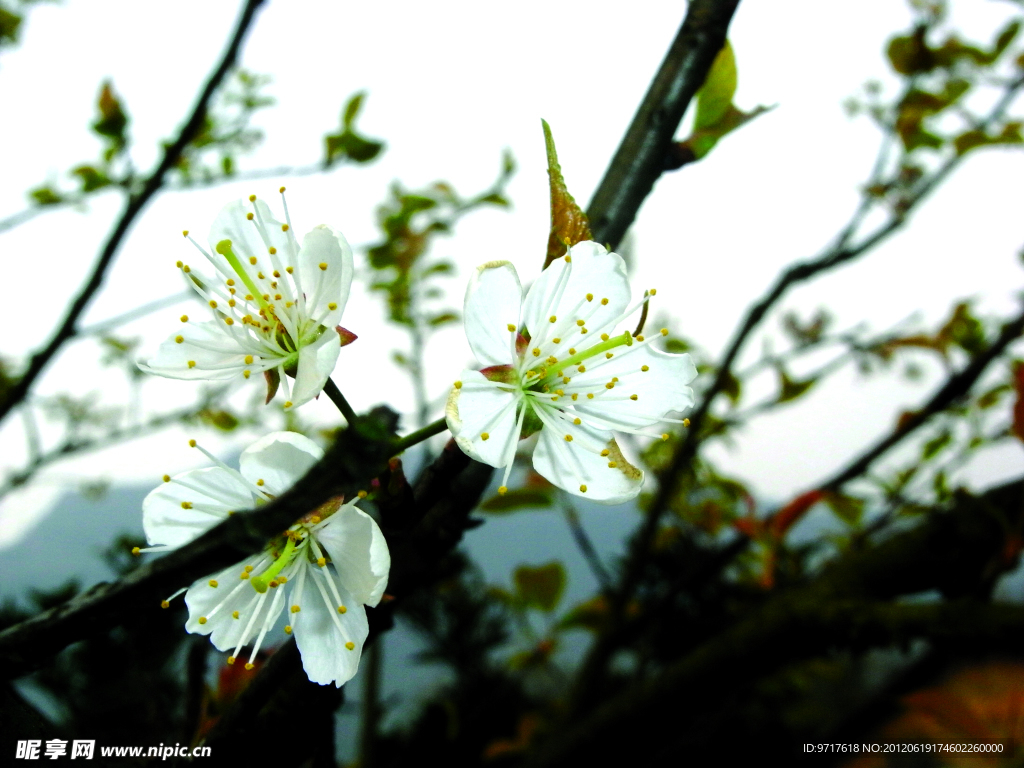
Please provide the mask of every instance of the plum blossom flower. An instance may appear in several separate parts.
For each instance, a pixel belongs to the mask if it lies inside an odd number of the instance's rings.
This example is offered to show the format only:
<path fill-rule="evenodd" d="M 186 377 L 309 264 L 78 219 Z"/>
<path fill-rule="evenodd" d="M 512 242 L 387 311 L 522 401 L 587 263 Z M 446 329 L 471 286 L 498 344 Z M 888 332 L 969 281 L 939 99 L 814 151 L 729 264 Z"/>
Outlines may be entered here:
<path fill-rule="evenodd" d="M 275 220 L 265 202 L 250 195 L 249 204 L 238 200 L 227 205 L 214 221 L 209 238 L 211 252 L 204 250 L 187 232 L 183 233 L 215 268 L 216 278 L 204 277 L 183 261 L 176 262 L 196 291 L 207 302 L 215 317 L 212 321 L 192 322 L 187 315 L 181 315 L 182 329 L 160 345 L 157 355 L 139 366 L 143 371 L 171 378 L 225 380 L 265 373 L 268 384 L 268 403 L 281 385 L 287 409 L 298 406 L 318 395 L 335 366 L 341 347 L 355 339 L 355 335 L 338 325 L 348 298 L 353 274 L 353 253 L 342 234 L 322 224 L 306 234 L 300 244 L 293 232 L 285 203 L 285 224 Z M 294 386 L 289 385 L 288 376 L 294 376 Z"/>
<path fill-rule="evenodd" d="M 468 285 L 465 301 L 465 328 L 469 345 L 484 370 L 465 370 L 450 392 L 446 410 L 447 423 L 459 447 L 471 458 L 505 470 L 500 493 L 504 493 L 520 438 L 540 432 L 533 458 L 534 469 L 561 489 L 606 503 L 621 503 L 639 494 L 644 474 L 625 459 L 611 431 L 649 435 L 656 424 L 676 421 L 665 415 L 691 407 L 695 399 L 689 385 L 697 373 L 688 354 L 670 354 L 653 347 L 650 339 L 615 329 L 656 292 L 652 289 L 634 306 L 622 257 L 590 241 L 579 243 L 542 273 L 523 300 L 518 274 L 508 261 L 491 261 L 479 267 Z"/>
<path fill-rule="evenodd" d="M 355 675 L 368 628 L 364 605 L 376 606 L 382 598 L 389 574 L 390 556 L 384 537 L 375 522 L 351 502 L 343 504 L 339 498 L 311 512 L 270 542 L 264 551 L 198 581 L 163 601 L 163 607 L 184 591 L 189 613 L 186 631 L 209 635 L 216 649 L 230 652 L 227 661 L 233 665 L 246 645 L 253 644 L 245 667 L 250 670 L 261 645 L 284 611 L 288 611 L 284 633 L 294 634 L 306 673 L 313 683 L 342 685 Z M 140 551 L 160 551 L 184 545 L 237 510 L 253 508 L 284 492 L 323 456 L 316 443 L 296 433 L 280 432 L 265 436 L 241 454 L 239 471 L 229 468 L 200 447 L 218 466 L 163 477 L 165 482 L 149 494 L 143 504 L 143 526 L 150 546 Z"/>

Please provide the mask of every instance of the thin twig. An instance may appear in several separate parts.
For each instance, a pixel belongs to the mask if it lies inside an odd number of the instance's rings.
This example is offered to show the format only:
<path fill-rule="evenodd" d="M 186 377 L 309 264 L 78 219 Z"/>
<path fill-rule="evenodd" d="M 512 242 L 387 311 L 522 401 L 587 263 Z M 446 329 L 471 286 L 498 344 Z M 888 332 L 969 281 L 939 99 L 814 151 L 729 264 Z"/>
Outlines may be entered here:
<path fill-rule="evenodd" d="M 68 339 L 72 337 L 78 320 L 103 282 L 107 271 L 122 242 L 135 220 L 163 184 L 165 176 L 178 160 L 184 150 L 202 128 L 210 100 L 237 59 L 242 41 L 252 22 L 257 10 L 264 0 L 247 0 L 244 6 L 227 48 L 207 81 L 196 102 L 188 119 L 175 140 L 167 146 L 157 167 L 146 180 L 139 192 L 130 196 L 121 215 L 107 239 L 90 275 L 71 304 L 60 326 L 45 346 L 33 355 L 26 371 L 9 390 L 0 404 L 0 422 L 8 415 L 14 406 L 20 403 L 49 362 Z"/>
<path fill-rule="evenodd" d="M 581 524 L 577 510 L 567 499 L 565 494 L 561 494 L 562 498 L 560 506 L 577 546 L 598 582 L 602 591 L 608 590 L 611 586 L 613 580 L 605 567 L 590 538 Z"/>

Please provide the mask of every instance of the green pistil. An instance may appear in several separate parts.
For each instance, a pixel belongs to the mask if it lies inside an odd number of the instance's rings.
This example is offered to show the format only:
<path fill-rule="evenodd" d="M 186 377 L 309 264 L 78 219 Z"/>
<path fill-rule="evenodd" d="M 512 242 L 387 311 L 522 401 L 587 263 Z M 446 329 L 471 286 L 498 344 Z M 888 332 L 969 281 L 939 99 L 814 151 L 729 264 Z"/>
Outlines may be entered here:
<path fill-rule="evenodd" d="M 576 366 L 586 360 L 622 345 L 631 346 L 634 342 L 632 335 L 627 331 L 622 334 L 608 339 L 573 355 L 552 365 L 545 365 L 549 370 L 554 369 L 564 371 L 571 367 Z M 550 375 L 544 379 L 533 382 L 530 387 L 538 387 L 544 384 L 549 384 L 558 378 L 556 375 Z"/>
<path fill-rule="evenodd" d="M 271 565 L 268 569 L 259 575 L 250 579 L 250 583 L 255 590 L 260 593 L 265 593 L 269 586 L 269 582 L 275 578 L 290 562 L 294 557 L 296 553 L 296 548 L 295 541 L 291 538 L 289 538 L 285 547 L 281 554 Z"/>
<path fill-rule="evenodd" d="M 264 311 L 267 316 L 268 321 L 271 321 L 273 313 L 268 303 L 262 298 L 262 293 L 257 287 L 247 272 L 243 267 L 237 256 L 233 253 L 231 240 L 225 239 L 217 243 L 215 250 L 224 257 L 232 268 L 242 281 L 250 293 Z"/>

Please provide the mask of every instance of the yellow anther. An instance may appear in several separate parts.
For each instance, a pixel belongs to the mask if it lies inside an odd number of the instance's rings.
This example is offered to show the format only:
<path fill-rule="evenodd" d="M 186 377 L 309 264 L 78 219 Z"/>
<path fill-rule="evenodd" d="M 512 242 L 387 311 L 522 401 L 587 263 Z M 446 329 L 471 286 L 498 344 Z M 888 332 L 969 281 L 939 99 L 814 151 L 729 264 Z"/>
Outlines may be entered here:
<path fill-rule="evenodd" d="M 212 308 L 217 308 L 218 304 L 215 300 L 210 300 L 208 305 Z"/>
<path fill-rule="evenodd" d="M 141 554 L 141 549 L 137 546 L 133 547 L 131 551 L 132 555 L 133 555 L 137 556 Z"/>
<path fill-rule="evenodd" d="M 280 273 L 278 270 L 274 270 L 273 273 L 272 273 L 275 278 L 280 278 Z"/>
<path fill-rule="evenodd" d="M 646 339 L 645 338 L 642 334 L 640 334 L 635 337 L 638 342 L 642 342 Z"/>
<path fill-rule="evenodd" d="M 594 398 L 594 394 L 592 393 L 587 393 L 587 397 L 588 399 L 592 399 Z"/>
<path fill-rule="evenodd" d="M 614 388 L 614 382 L 609 382 L 604 386 L 609 390 Z"/>
<path fill-rule="evenodd" d="M 170 602 L 166 600 L 162 600 L 164 601 L 161 601 L 161 608 L 166 609 L 170 607 Z"/>
<path fill-rule="evenodd" d="M 337 610 L 339 614 L 343 614 L 347 613 L 347 609 L 346 607 L 342 605 L 343 606 L 339 606 Z"/>
<path fill-rule="evenodd" d="M 226 280 L 226 285 L 230 287 L 235 285 L 235 281 L 230 278 Z"/>
<path fill-rule="evenodd" d="M 272 246 L 268 248 L 268 253 L 272 255 L 273 255 L 277 253 L 277 249 Z"/>
<path fill-rule="evenodd" d="M 638 400 L 638 396 L 637 394 L 634 394 L 630 395 L 630 400 L 634 401 Z"/>
<path fill-rule="evenodd" d="M 247 355 L 244 359 L 245 364 L 249 365 L 253 363 L 254 359 L 255 358 L 251 355 Z"/>
<path fill-rule="evenodd" d="M 297 613 L 301 611 L 301 607 L 296 604 L 291 606 L 290 611 L 292 613 Z"/>
<path fill-rule="evenodd" d="M 236 662 L 236 657 L 232 656 L 229 656 L 226 661 L 228 665 L 232 665 Z"/>
<path fill-rule="evenodd" d="M 218 586 L 218 581 L 214 579 L 210 579 L 208 583 L 211 588 L 217 588 Z"/>
<path fill-rule="evenodd" d="M 286 267 L 286 271 L 288 274 L 292 274 L 293 272 L 293 268 L 292 266 L 288 266 Z"/>
<path fill-rule="evenodd" d="M 246 565 L 244 570 L 248 573 L 252 572 L 254 568 L 252 565 Z"/>
<path fill-rule="evenodd" d="M 507 323 L 507 330 L 510 332 L 515 332 L 517 327 L 513 324 L 509 323 L 508 325 Z"/>
<path fill-rule="evenodd" d="M 265 301 L 269 301 L 269 294 L 263 294 L 262 297 Z M 262 311 L 261 309 L 261 313 L 262 315 Z"/>
<path fill-rule="evenodd" d="M 643 372 L 645 372 L 649 371 L 649 367 L 648 365 L 643 365 L 641 368 L 642 373 Z"/>
<path fill-rule="evenodd" d="M 576 425 L 580 425 L 581 423 L 581 419 L 577 417 L 577 418 L 574 419 L 573 423 Z"/>
<path fill-rule="evenodd" d="M 580 329 L 580 333 L 583 334 L 584 334 L 588 333 L 588 329 L 584 327 Z"/>
<path fill-rule="evenodd" d="M 648 291 L 648 292 L 650 296 L 652 296 L 656 295 L 657 291 L 658 290 L 653 288 Z"/>
<path fill-rule="evenodd" d="M 667 441 L 669 438 L 669 434 L 667 433 L 663 433 L 661 437 L 663 441 Z"/>
<path fill-rule="evenodd" d="M 561 343 L 561 339 L 557 337 L 556 337 L 552 339 L 552 340 L 554 344 L 559 344 Z"/>
<path fill-rule="evenodd" d="M 263 479 L 261 478 L 257 480 L 256 483 L 258 486 L 262 486 L 265 484 Z"/>
<path fill-rule="evenodd" d="M 610 461 L 607 466 L 610 468 L 616 468 L 618 464 L 614 461 Z"/>
<path fill-rule="evenodd" d="M 566 442 L 572 442 L 573 438 L 571 434 L 565 434 L 564 438 Z"/>
<path fill-rule="evenodd" d="M 183 230 L 182 233 L 183 237 L 188 237 L 189 231 L 190 230 Z"/>
<path fill-rule="evenodd" d="M 163 482 L 170 482 L 171 478 L 169 474 L 164 474 L 162 480 L 163 478 Z"/>
<path fill-rule="evenodd" d="M 542 351 L 538 348 L 533 348 L 532 353 L 535 357 L 539 357 Z"/>
<path fill-rule="evenodd" d="M 588 302 L 592 301 L 594 297 L 592 293 L 587 293 L 586 296 L 586 298 Z"/>
<path fill-rule="evenodd" d="M 328 305 L 329 310 L 333 311 L 337 309 L 337 304 L 331 301 Z M 276 300 L 280 300 L 281 296 L 280 295 L 276 296 Z"/>
<path fill-rule="evenodd" d="M 250 662 L 247 662 L 244 668 L 248 671 L 252 671 L 250 670 L 254 669 L 254 664 Z"/>
<path fill-rule="evenodd" d="M 236 302 L 234 298 L 230 299 L 229 299 L 228 303 L 229 307 L 233 307 L 232 308 L 236 306 Z"/>
<path fill-rule="evenodd" d="M 205 616 L 201 616 L 200 618 L 199 616 L 198 622 L 200 625 L 204 625 L 207 623 L 207 619 Z"/>
<path fill-rule="evenodd" d="M 283 194 L 286 190 L 286 188 L 285 186 L 281 186 L 279 189 L 279 193 Z"/>
<path fill-rule="evenodd" d="M 587 492 L 587 487 L 585 484 L 581 484 L 579 488 L 580 492 L 585 493 Z"/>
<path fill-rule="evenodd" d="M 605 355 L 606 359 L 610 359 L 613 358 L 614 354 L 610 352 L 606 352 Z"/>
<path fill-rule="evenodd" d="M 256 265 L 258 260 L 255 256 L 252 256 L 248 258 L 251 265 Z"/>
<path fill-rule="evenodd" d="M 181 501 L 181 508 L 186 510 L 194 508 L 192 503 L 187 501 L 183 501 L 182 503 Z"/>
<path fill-rule="evenodd" d="M 257 278 L 262 280 L 265 279 L 265 275 L 261 272 L 258 272 L 257 274 Z"/>
<path fill-rule="evenodd" d="M 548 364 L 553 365 L 557 363 L 558 362 L 557 358 L 553 356 L 549 356 L 546 360 Z"/>
<path fill-rule="evenodd" d="M 186 264 L 182 269 L 184 273 L 190 273 L 191 270 L 190 269 L 189 265 Z"/>
<path fill-rule="evenodd" d="M 325 567 L 326 563 L 326 559 L 323 557 L 321 557 L 317 559 L 317 564 L 320 568 Z"/>
<path fill-rule="evenodd" d="M 179 344 L 183 343 L 184 339 L 183 336 L 179 335 L 175 337 L 175 342 Z"/>
<path fill-rule="evenodd" d="M 481 440 L 486 441 L 488 440 L 490 436 L 488 432 L 482 432 L 480 436 Z"/>
<path fill-rule="evenodd" d="M 345 643 L 345 647 L 349 650 L 351 651 L 355 649 L 355 645 L 353 641 L 349 641 Z"/>
<path fill-rule="evenodd" d="M 253 295 L 249 294 L 248 293 L 245 297 L 246 301 L 253 301 L 254 299 Z"/>
<path fill-rule="evenodd" d="M 611 454 L 609 449 L 603 449 L 600 454 L 602 457 L 606 457 Z"/>
<path fill-rule="evenodd" d="M 180 261 L 176 261 L 176 267 L 180 269 L 183 268 L 183 262 L 179 260 Z"/>
<path fill-rule="evenodd" d="M 358 498 L 363 499 L 367 498 L 368 494 L 366 490 L 360 490 L 357 494 Z"/>
<path fill-rule="evenodd" d="M 553 324 L 553 323 L 557 322 L 557 316 L 553 315 L 549 317 L 549 322 Z"/>
<path fill-rule="evenodd" d="M 188 315 L 184 314 L 180 317 L 180 322 L 184 323 L 188 322 Z"/>
<path fill-rule="evenodd" d="M 508 492 L 508 488 L 504 485 L 499 487 L 497 491 L 499 495 L 504 495 Z"/>
<path fill-rule="evenodd" d="M 688 418 L 684 418 L 683 421 L 683 426 L 685 427 L 689 427 L 690 425 L 690 421 Z"/>
<path fill-rule="evenodd" d="M 461 389 L 463 385 L 462 380 L 458 380 L 454 382 L 454 388 L 457 389 Z"/>
<path fill-rule="evenodd" d="M 575 355 L 576 353 L 576 349 L 571 347 L 568 349 L 570 355 Z"/>
<path fill-rule="evenodd" d="M 565 262 L 570 263 L 571 263 L 571 257 L 570 255 L 566 255 L 564 258 Z"/>
<path fill-rule="evenodd" d="M 284 404 L 284 408 L 289 408 L 293 406 L 293 402 L 291 401 L 286 401 Z"/>
<path fill-rule="evenodd" d="M 243 376 L 246 380 L 247 379 L 251 376 L 251 371 L 249 370 L 243 370 Z"/>
<path fill-rule="evenodd" d="M 585 321 L 582 319 L 578 319 L 576 322 L 577 326 L 582 327 L 585 325 Z"/>
<path fill-rule="evenodd" d="M 555 390 L 555 392 L 557 395 L 562 396 L 564 395 L 564 391 L 560 389 Z"/>
<path fill-rule="evenodd" d="M 670 333 L 669 332 L 667 328 L 663 328 L 659 330 L 662 336 L 666 336 Z"/>
<path fill-rule="evenodd" d="M 251 202 L 255 202 L 256 198 L 256 196 L 255 194 L 251 194 L 249 197 L 249 201 Z"/>
<path fill-rule="evenodd" d="M 272 588 L 276 588 L 279 584 L 279 581 L 275 579 L 271 579 L 268 583 L 268 587 Z"/>
<path fill-rule="evenodd" d="M 614 383 L 616 383 L 620 380 L 619 379 L 618 377 L 614 377 L 610 380 Z"/>
<path fill-rule="evenodd" d="M 234 320 L 230 317 L 226 317 L 225 319 L 225 323 L 229 326 L 233 325 L 234 324 Z"/>
<path fill-rule="evenodd" d="M 563 376 L 562 381 L 563 379 L 563 384 L 568 384 L 571 380 L 571 378 L 566 376 Z"/>
<path fill-rule="evenodd" d="M 251 221 L 254 219 L 254 215 L 252 212 L 248 212 L 246 215 L 247 220 Z"/>
<path fill-rule="evenodd" d="M 606 341 L 610 338 L 608 334 L 606 333 L 602 333 L 601 336 L 602 341 Z"/>
<path fill-rule="evenodd" d="M 290 635 L 292 632 L 292 626 L 287 624 L 284 628 L 285 633 Z"/>
<path fill-rule="evenodd" d="M 233 619 L 239 619 L 240 614 L 237 610 L 232 612 L 232 615 Z"/>
<path fill-rule="evenodd" d="M 584 365 L 579 365 L 576 370 L 580 373 L 585 373 L 586 369 Z"/>
<path fill-rule="evenodd" d="M 324 271 L 328 268 L 328 264 L 325 262 L 320 262 L 318 266 L 323 271 Z"/>
<path fill-rule="evenodd" d="M 607 298 L 602 298 L 601 300 L 601 304 L 603 305 L 607 305 L 609 303 L 609 299 Z"/>
<path fill-rule="evenodd" d="M 194 448 L 197 444 L 196 440 L 192 439 L 191 438 L 188 442 L 189 446 Z"/>
<path fill-rule="evenodd" d="M 281 225 L 281 229 L 283 232 L 287 232 L 289 229 L 289 228 L 288 224 L 283 224 Z"/>
<path fill-rule="evenodd" d="M 574 401 L 576 401 L 578 397 L 578 394 L 576 393 L 572 393 L 571 395 L 571 399 Z"/>

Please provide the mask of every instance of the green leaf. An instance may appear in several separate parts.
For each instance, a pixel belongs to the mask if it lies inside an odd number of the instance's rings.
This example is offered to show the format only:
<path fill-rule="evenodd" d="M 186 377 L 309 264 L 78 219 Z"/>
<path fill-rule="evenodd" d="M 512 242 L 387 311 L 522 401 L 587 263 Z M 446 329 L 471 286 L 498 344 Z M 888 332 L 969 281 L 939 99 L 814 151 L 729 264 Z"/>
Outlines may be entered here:
<path fill-rule="evenodd" d="M 823 496 L 823 500 L 831 509 L 836 516 L 843 521 L 851 525 L 857 524 L 863 514 L 865 505 L 863 500 L 859 498 L 835 492 L 826 492 Z"/>
<path fill-rule="evenodd" d="M 22 17 L 0 6 L 0 45 L 12 43 L 16 42 L 20 25 L 23 19 Z"/>
<path fill-rule="evenodd" d="M 203 422 L 222 431 L 229 432 L 238 427 L 240 422 L 238 418 L 230 412 L 225 410 L 217 410 L 205 409 L 198 414 Z"/>
<path fill-rule="evenodd" d="M 349 99 L 344 108 L 343 115 L 343 126 L 346 128 L 351 128 L 362 107 L 362 104 L 366 94 L 362 91 L 355 94 Z"/>
<path fill-rule="evenodd" d="M 598 595 L 573 607 L 562 619 L 559 624 L 559 628 L 566 629 L 582 628 L 595 632 L 602 631 L 607 625 L 609 612 L 607 599 L 602 595 Z"/>
<path fill-rule="evenodd" d="M 549 508 L 552 504 L 552 499 L 549 491 L 542 489 L 523 488 L 511 490 L 502 495 L 496 495 L 479 504 L 478 511 L 485 513 L 502 515 L 529 508 Z"/>
<path fill-rule="evenodd" d="M 792 380 L 784 370 L 779 369 L 780 386 L 780 390 L 777 402 L 782 403 L 791 401 L 797 399 L 811 389 L 818 379 L 812 378 L 802 381 Z"/>
<path fill-rule="evenodd" d="M 365 138 L 355 129 L 355 120 L 361 110 L 366 93 L 360 91 L 349 99 L 342 112 L 342 129 L 337 133 L 325 135 L 325 165 L 330 165 L 340 159 L 348 159 L 357 163 L 366 163 L 374 159 L 384 148 L 384 142 Z"/>
<path fill-rule="evenodd" d="M 533 607 L 545 612 L 551 612 L 556 608 L 562 596 L 566 582 L 566 574 L 564 568 L 560 562 L 554 561 L 544 565 L 533 567 L 523 565 L 517 568 L 514 573 L 514 581 L 518 595 L 525 607 Z"/>
<path fill-rule="evenodd" d="M 676 149 L 678 155 L 675 167 L 702 159 L 713 149 L 721 138 L 762 114 L 771 111 L 774 107 L 759 106 L 748 113 L 740 110 L 731 104 L 717 123 L 697 130 L 685 140 L 677 144 Z"/>
<path fill-rule="evenodd" d="M 91 126 L 93 131 L 107 139 L 109 145 L 105 156 L 108 161 L 124 149 L 127 144 L 126 129 L 129 121 L 120 101 L 114 91 L 110 81 L 105 81 L 102 86 L 97 101 L 98 118 Z"/>
<path fill-rule="evenodd" d="M 110 185 L 111 181 L 107 175 L 94 167 L 86 165 L 82 165 L 73 169 L 71 173 L 79 177 L 82 185 L 81 192 L 88 193 L 104 187 Z"/>
<path fill-rule="evenodd" d="M 40 206 L 55 205 L 63 202 L 63 197 L 49 185 L 45 185 L 29 191 L 28 195 L 35 204 Z"/>
<path fill-rule="evenodd" d="M 925 443 L 922 449 L 922 460 L 927 460 L 933 457 L 949 444 L 952 440 L 952 436 L 950 432 L 945 430 L 938 435 Z"/>
<path fill-rule="evenodd" d="M 697 95 L 697 105 L 693 130 L 695 134 L 702 130 L 719 124 L 730 108 L 737 85 L 737 70 L 733 48 L 728 39 L 711 66 L 704 84 Z"/>

